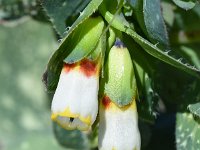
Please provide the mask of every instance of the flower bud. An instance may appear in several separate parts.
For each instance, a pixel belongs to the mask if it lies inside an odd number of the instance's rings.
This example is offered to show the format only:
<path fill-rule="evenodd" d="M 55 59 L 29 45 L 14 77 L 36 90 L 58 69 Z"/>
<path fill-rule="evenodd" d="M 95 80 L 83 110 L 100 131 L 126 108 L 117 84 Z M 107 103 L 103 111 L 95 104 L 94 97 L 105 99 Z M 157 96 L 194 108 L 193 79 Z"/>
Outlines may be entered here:
<path fill-rule="evenodd" d="M 101 85 L 104 91 L 104 94 L 108 95 L 113 102 L 117 105 L 121 107 L 131 103 L 134 97 L 136 97 L 136 82 L 133 67 L 132 61 L 128 50 L 122 42 L 118 39 L 117 39 L 114 45 L 111 49 L 108 56 L 108 59 L 105 70 L 105 76 L 102 80 Z"/>

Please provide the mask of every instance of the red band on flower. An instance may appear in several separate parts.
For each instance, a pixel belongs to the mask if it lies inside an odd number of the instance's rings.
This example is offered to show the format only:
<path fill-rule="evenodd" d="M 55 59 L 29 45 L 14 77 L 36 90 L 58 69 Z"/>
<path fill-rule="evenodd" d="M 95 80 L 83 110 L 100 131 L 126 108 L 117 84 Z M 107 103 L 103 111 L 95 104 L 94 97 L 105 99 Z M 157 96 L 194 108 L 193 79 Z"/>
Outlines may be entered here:
<path fill-rule="evenodd" d="M 110 98 L 108 96 L 104 96 L 102 100 L 102 103 L 106 109 L 107 108 L 110 106 L 111 102 Z"/>
<path fill-rule="evenodd" d="M 63 68 L 66 73 L 67 73 L 76 66 L 76 63 L 71 64 L 67 64 L 65 62 Z"/>
<path fill-rule="evenodd" d="M 95 62 L 90 61 L 86 59 L 82 61 L 81 60 L 80 66 L 80 70 L 88 77 L 89 77 L 95 74 L 97 70 L 97 66 Z"/>

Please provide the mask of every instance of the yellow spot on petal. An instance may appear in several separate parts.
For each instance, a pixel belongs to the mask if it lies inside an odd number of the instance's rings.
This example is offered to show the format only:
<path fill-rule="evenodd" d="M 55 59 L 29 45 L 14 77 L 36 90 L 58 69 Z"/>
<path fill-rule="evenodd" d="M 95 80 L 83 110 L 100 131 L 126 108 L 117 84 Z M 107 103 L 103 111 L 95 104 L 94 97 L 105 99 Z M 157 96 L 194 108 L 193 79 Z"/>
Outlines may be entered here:
<path fill-rule="evenodd" d="M 79 116 L 78 112 L 76 115 L 76 113 L 72 113 L 68 107 L 65 111 L 56 113 L 52 113 L 51 118 L 54 122 L 56 120 L 58 116 L 65 117 L 71 118 L 69 117 L 74 118 L 80 117 Z"/>
<path fill-rule="evenodd" d="M 89 125 L 91 125 L 91 120 L 92 120 L 90 115 L 86 117 L 79 116 L 79 119 L 83 122 Z"/>

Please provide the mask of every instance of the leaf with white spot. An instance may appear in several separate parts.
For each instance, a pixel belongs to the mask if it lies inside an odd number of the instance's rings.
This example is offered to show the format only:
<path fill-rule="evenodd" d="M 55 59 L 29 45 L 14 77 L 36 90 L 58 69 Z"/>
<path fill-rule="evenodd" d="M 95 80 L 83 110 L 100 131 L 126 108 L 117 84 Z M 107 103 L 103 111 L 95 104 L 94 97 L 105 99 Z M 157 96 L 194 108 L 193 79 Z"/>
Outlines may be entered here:
<path fill-rule="evenodd" d="M 131 5 L 136 16 L 139 24 L 143 31 L 151 42 L 155 44 L 158 43 L 158 47 L 159 46 L 167 48 L 169 44 L 168 40 L 168 36 L 162 13 L 161 9 L 160 0 L 150 0 L 152 1 L 146 0 L 133 0 L 135 1 L 131 1 L 130 4 Z"/>
<path fill-rule="evenodd" d="M 150 0 L 152 1 L 147 0 L 143 0 L 143 9 L 144 21 L 145 25 L 148 35 L 147 35 L 151 41 L 151 42 L 155 43 L 159 43 L 158 45 L 160 44 L 166 48 L 169 44 L 168 40 L 168 36 L 166 28 L 163 17 L 161 10 L 160 0 Z"/>
<path fill-rule="evenodd" d="M 199 122 L 195 121 L 192 115 L 193 114 L 183 113 L 178 113 L 176 116 L 176 146 L 177 150 L 200 150 L 200 126 Z"/>
<path fill-rule="evenodd" d="M 199 117 L 200 117 L 200 102 L 198 103 L 188 105 L 188 110 L 189 108 L 190 112 Z"/>

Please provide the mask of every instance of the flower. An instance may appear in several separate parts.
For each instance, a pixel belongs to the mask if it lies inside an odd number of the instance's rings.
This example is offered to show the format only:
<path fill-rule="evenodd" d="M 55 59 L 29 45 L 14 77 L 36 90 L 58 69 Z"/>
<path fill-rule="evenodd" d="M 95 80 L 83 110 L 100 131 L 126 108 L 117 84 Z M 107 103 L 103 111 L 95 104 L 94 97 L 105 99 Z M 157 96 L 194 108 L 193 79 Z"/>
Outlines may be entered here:
<path fill-rule="evenodd" d="M 138 117 L 135 99 L 136 98 L 137 88 L 133 66 L 131 58 L 129 52 L 127 48 L 121 40 L 117 38 L 114 44 L 109 52 L 108 57 L 105 74 L 104 78 L 101 81 L 101 86 L 102 88 L 100 96 L 101 97 L 99 115 L 100 119 L 99 126 L 99 139 L 98 144 L 99 150 L 140 150 L 140 135 L 138 127 Z"/>
<path fill-rule="evenodd" d="M 141 143 L 139 130 L 138 127 L 138 118 L 137 114 L 136 103 L 133 99 L 132 103 L 123 107 L 119 107 L 111 101 L 109 97 L 105 95 L 100 103 L 100 112 L 99 133 L 99 142 L 98 140 L 99 146 L 99 150 L 140 150 L 140 143 Z"/>
<path fill-rule="evenodd" d="M 116 104 L 121 107 L 130 104 L 134 96 L 135 98 L 137 89 L 135 75 L 133 67 L 133 64 L 129 51 L 122 41 L 118 38 L 117 38 L 114 44 L 110 50 L 108 56 L 105 68 L 105 72 L 104 77 L 101 81 L 101 92 L 101 98 L 104 94 L 106 95 Z"/>
<path fill-rule="evenodd" d="M 88 130 L 90 126 L 94 123 L 98 112 L 98 97 L 99 81 L 99 77 L 100 63 L 97 61 L 92 61 L 88 59 L 84 59 L 76 63 L 70 64 L 65 63 L 61 72 L 60 77 L 57 88 L 54 95 L 51 107 L 52 114 L 51 119 L 66 129 L 72 130 L 75 129 L 84 130 Z"/>

